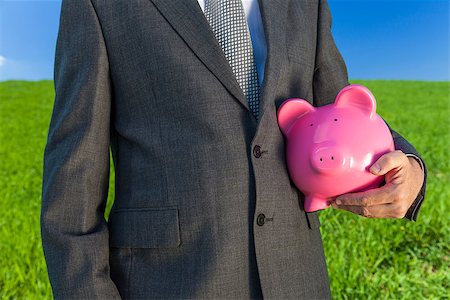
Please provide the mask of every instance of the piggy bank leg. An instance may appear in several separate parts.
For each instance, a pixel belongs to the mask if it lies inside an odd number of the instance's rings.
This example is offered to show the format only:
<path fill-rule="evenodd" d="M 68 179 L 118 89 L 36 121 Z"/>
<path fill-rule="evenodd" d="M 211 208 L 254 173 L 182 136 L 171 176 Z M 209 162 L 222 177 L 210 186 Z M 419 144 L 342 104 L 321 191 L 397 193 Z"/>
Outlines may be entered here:
<path fill-rule="evenodd" d="M 323 197 L 317 196 L 305 196 L 304 208 L 306 212 L 312 212 L 320 210 L 323 210 L 329 207 L 328 199 Z"/>

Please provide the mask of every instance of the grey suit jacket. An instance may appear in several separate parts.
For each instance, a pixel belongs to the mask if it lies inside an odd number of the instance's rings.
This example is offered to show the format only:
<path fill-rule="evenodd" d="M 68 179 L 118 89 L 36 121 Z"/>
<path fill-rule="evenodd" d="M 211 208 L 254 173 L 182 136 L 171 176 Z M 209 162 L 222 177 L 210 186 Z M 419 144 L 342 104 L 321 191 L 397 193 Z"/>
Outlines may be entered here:
<path fill-rule="evenodd" d="M 326 1 L 289 1 L 259 0 L 268 49 L 260 110 L 260 121 L 256 121 L 217 41 L 196 1 L 154 0 L 117 1 L 105 0 L 63 0 L 56 52 L 54 82 L 56 94 L 44 157 L 41 223 L 43 245 L 50 279 L 55 298 L 229 298 L 301 299 L 330 298 L 329 284 L 317 213 L 306 214 L 303 209 L 303 195 L 293 184 L 286 170 L 284 140 L 276 119 L 276 110 L 287 97 L 302 97 L 317 107 L 332 102 L 339 90 L 348 84 L 345 65 L 332 39 L 329 8 Z M 115 201 L 108 221 L 103 219 L 109 179 L 110 148 L 115 168 Z M 418 154 L 406 140 L 393 131 L 396 147 L 408 153 Z"/>

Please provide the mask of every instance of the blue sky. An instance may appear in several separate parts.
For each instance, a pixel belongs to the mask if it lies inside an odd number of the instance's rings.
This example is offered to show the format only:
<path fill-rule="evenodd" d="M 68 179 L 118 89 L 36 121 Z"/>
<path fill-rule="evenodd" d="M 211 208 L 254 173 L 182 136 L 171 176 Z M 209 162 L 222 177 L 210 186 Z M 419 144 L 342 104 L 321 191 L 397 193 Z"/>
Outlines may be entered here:
<path fill-rule="evenodd" d="M 449 67 L 449 0 L 378 0 L 374 1 L 360 0 L 329 0 L 333 18 L 333 36 L 346 62 L 350 79 L 392 79 L 415 80 L 433 80 L 446 81 L 450 80 Z M 53 64 L 61 1 L 36 1 L 0 0 L 0 81 L 11 79 L 39 80 L 53 78 Z"/>

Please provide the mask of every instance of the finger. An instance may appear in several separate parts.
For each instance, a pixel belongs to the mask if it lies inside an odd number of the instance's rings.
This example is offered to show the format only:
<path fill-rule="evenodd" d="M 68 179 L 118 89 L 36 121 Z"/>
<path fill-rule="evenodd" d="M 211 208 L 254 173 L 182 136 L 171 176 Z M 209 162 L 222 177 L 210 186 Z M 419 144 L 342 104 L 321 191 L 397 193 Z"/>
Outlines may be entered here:
<path fill-rule="evenodd" d="M 382 155 L 370 168 L 370 172 L 374 174 L 379 176 L 384 175 L 393 169 L 405 166 L 409 162 L 407 156 L 400 150 L 396 150 Z"/>
<path fill-rule="evenodd" d="M 342 206 L 338 206 L 337 209 L 345 210 L 364 217 L 369 218 L 403 218 L 406 213 L 399 205 L 395 204 L 380 204 L 382 205 L 377 205 L 369 207 L 358 206 L 354 205 Z"/>
<path fill-rule="evenodd" d="M 379 188 L 372 189 L 362 192 L 349 193 L 338 196 L 334 202 L 337 206 L 342 205 L 355 205 L 359 206 L 368 207 L 376 205 L 385 204 L 393 202 L 392 190 L 390 185 L 387 184 Z"/>

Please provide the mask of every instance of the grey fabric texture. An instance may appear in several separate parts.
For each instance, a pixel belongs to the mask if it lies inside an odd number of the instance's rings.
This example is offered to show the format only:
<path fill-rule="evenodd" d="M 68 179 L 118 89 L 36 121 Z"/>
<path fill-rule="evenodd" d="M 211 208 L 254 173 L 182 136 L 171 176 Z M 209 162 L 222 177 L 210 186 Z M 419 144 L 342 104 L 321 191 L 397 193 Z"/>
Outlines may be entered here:
<path fill-rule="evenodd" d="M 247 99 L 250 109 L 258 121 L 260 89 L 257 69 L 253 53 L 252 43 L 248 27 L 242 2 L 241 0 L 229 0 L 225 1 L 211 0 L 207 0 L 205 4 L 205 16 L 215 34 L 217 39 L 223 50 L 238 83 Z"/>
<path fill-rule="evenodd" d="M 293 184 L 288 175 L 285 160 L 284 138 L 277 124 L 276 110 L 286 98 L 302 97 L 317 106 L 332 102 L 340 89 L 348 84 L 346 68 L 331 36 L 331 19 L 327 2 L 259 0 L 268 48 L 268 57 L 262 89 L 259 122 L 255 119 L 216 38 L 196 1 L 143 0 L 127 1 L 83 0 L 63 0 L 56 48 L 54 82 L 56 95 L 44 155 L 41 222 L 42 241 L 54 298 L 101 299 L 125 298 L 168 299 L 330 299 L 329 282 L 317 214 L 303 212 L 303 195 Z M 110 152 L 115 166 L 115 200 L 109 219 L 104 218 L 109 178 Z M 414 148 L 399 135 L 395 134 L 396 145 L 406 152 Z"/>

